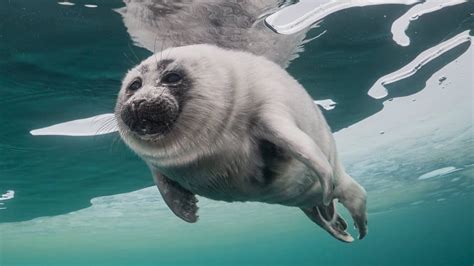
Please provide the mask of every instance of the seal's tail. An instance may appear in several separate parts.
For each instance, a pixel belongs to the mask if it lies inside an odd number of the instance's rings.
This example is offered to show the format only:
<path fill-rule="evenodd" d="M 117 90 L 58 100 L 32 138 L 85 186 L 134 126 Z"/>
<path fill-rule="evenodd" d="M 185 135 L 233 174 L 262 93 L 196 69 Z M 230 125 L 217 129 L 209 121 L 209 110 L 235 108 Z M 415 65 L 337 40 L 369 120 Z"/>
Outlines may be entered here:
<path fill-rule="evenodd" d="M 337 239 L 348 243 L 353 242 L 353 238 L 347 231 L 347 223 L 337 212 L 335 206 L 335 199 L 327 206 L 321 205 L 310 208 L 302 208 L 303 211 L 310 219 Z"/>
<path fill-rule="evenodd" d="M 359 232 L 359 239 L 363 238 L 368 234 L 367 218 L 366 195 L 365 189 L 346 173 L 343 173 L 347 176 L 341 180 L 345 181 L 335 189 L 335 196 L 343 205 L 350 213 L 353 219 L 355 226 Z"/>
<path fill-rule="evenodd" d="M 302 208 L 303 212 L 314 222 L 327 231 L 336 238 L 344 242 L 351 242 L 355 239 L 346 231 L 347 227 L 347 223 L 337 212 L 335 204 L 337 199 L 342 203 L 345 208 L 349 211 L 353 219 L 355 227 L 359 230 L 359 239 L 363 239 L 368 234 L 366 199 L 366 193 L 362 186 L 361 186 L 351 177 L 344 173 L 346 176 L 341 180 L 345 181 L 337 186 L 334 191 L 334 199 L 328 206 L 320 205 L 310 208 Z"/>

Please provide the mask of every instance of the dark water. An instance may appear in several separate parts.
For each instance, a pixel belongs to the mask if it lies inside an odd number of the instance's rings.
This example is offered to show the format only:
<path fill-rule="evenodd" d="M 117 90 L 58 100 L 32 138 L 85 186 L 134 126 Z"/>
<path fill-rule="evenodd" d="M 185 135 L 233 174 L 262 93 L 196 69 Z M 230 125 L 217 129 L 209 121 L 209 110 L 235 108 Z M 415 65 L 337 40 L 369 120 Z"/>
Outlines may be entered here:
<path fill-rule="evenodd" d="M 427 14 L 412 22 L 407 31 L 411 44 L 402 47 L 392 40 L 391 24 L 411 8 L 404 5 L 384 5 L 343 10 L 329 16 L 316 28 L 309 32 L 308 37 L 324 34 L 305 45 L 305 51 L 289 67 L 289 72 L 303 84 L 315 99 L 333 99 L 337 107 L 324 113 L 335 134 L 342 158 L 349 172 L 367 189 L 369 198 L 369 236 L 350 245 L 338 242 L 307 220 L 297 209 L 259 204 L 229 204 L 201 200 L 200 223 L 189 225 L 175 218 L 164 206 L 145 165 L 121 143 L 116 134 L 77 138 L 57 136 L 36 137 L 29 134 L 30 130 L 70 120 L 112 112 L 121 79 L 129 68 L 148 56 L 150 52 L 134 45 L 123 24 L 122 17 L 112 10 L 123 5 L 121 1 L 100 1 L 97 8 L 86 8 L 83 1 L 75 1 L 75 6 L 58 5 L 55 1 L 1 0 L 0 9 L 0 194 L 13 189 L 15 198 L 0 201 L 0 265 L 155 265 L 166 264 L 233 265 L 472 265 L 474 261 L 473 193 L 474 189 L 473 51 L 471 40 L 457 45 L 422 67 L 413 75 L 386 86 L 389 95 L 380 100 L 366 94 L 378 79 L 407 65 L 421 53 L 464 32 L 473 36 L 474 2 L 470 1 Z"/>

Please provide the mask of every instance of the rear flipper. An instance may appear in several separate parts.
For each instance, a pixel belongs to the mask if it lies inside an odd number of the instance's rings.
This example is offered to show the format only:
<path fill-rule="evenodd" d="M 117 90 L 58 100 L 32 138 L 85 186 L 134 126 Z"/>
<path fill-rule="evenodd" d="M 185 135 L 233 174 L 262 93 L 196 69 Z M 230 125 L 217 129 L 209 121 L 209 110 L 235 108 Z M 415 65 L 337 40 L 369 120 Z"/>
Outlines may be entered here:
<path fill-rule="evenodd" d="M 345 181 L 334 189 L 334 197 L 339 199 L 339 200 L 351 214 L 355 225 L 359 232 L 359 239 L 363 239 L 366 235 L 368 231 L 367 223 L 366 194 L 365 190 L 349 176 L 343 180 Z M 303 212 L 314 222 L 327 231 L 336 238 L 344 242 L 351 242 L 355 239 L 346 231 L 347 227 L 347 223 L 337 212 L 335 206 L 335 199 L 328 206 L 320 205 L 310 208 L 302 208 Z"/>
<path fill-rule="evenodd" d="M 334 200 L 327 206 L 322 205 L 311 208 L 302 208 L 303 212 L 314 222 L 324 229 L 337 239 L 349 243 L 354 241 L 353 237 L 346 231 L 347 227 L 346 221 L 337 213 Z"/>
<path fill-rule="evenodd" d="M 353 178 L 346 174 L 345 175 L 344 182 L 337 186 L 334 192 L 334 197 L 339 199 L 339 200 L 343 205 L 350 213 L 353 219 L 355 227 L 359 230 L 359 239 L 363 239 L 367 235 L 368 231 L 367 220 L 366 196 L 366 192 L 362 186 L 356 182 Z"/>

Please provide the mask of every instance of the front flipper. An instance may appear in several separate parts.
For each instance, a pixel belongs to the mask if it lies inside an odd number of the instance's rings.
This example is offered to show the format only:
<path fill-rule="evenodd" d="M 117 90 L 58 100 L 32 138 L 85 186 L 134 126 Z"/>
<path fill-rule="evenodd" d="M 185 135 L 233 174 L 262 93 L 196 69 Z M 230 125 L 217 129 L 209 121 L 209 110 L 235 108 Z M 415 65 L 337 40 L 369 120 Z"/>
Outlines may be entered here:
<path fill-rule="evenodd" d="M 347 223 L 337 212 L 335 208 L 335 204 L 334 200 L 327 206 L 321 205 L 311 208 L 302 208 L 303 212 L 314 222 L 324 229 L 337 239 L 341 241 L 349 243 L 354 241 L 353 237 L 346 231 L 347 227 Z"/>
<path fill-rule="evenodd" d="M 320 148 L 306 133 L 299 129 L 295 122 L 284 114 L 276 112 L 271 113 L 269 112 L 261 118 L 263 119 L 262 128 L 260 137 L 286 150 L 296 159 L 304 164 L 313 171 L 319 180 L 322 190 L 322 201 L 325 206 L 329 205 L 331 203 L 333 190 L 334 186 L 333 181 L 333 170 L 326 156 Z"/>
<path fill-rule="evenodd" d="M 175 181 L 171 180 L 157 171 L 152 169 L 153 178 L 164 200 L 173 213 L 180 218 L 185 221 L 190 223 L 194 223 L 198 220 L 197 212 L 198 208 L 196 204 L 198 201 L 194 194 L 185 189 Z"/>

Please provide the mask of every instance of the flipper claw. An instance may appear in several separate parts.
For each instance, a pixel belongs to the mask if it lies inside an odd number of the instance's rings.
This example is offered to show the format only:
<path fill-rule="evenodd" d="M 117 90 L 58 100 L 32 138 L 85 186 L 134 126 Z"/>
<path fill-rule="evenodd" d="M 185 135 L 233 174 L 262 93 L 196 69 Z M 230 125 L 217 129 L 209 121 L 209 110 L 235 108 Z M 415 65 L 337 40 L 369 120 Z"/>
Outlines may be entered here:
<path fill-rule="evenodd" d="M 335 202 L 331 201 L 329 205 L 327 206 L 322 205 L 311 208 L 302 208 L 303 212 L 314 222 L 324 229 L 337 239 L 343 242 L 349 243 L 354 241 L 354 238 L 346 231 L 347 227 L 347 223 L 336 211 L 335 206 Z"/>
<path fill-rule="evenodd" d="M 339 200 L 343 205 L 350 213 L 354 222 L 355 227 L 359 232 L 359 239 L 363 239 L 367 235 L 368 231 L 368 223 L 366 201 L 366 193 L 364 189 L 349 176 L 348 175 L 348 180 L 351 180 L 351 182 L 346 183 L 339 192 Z"/>

